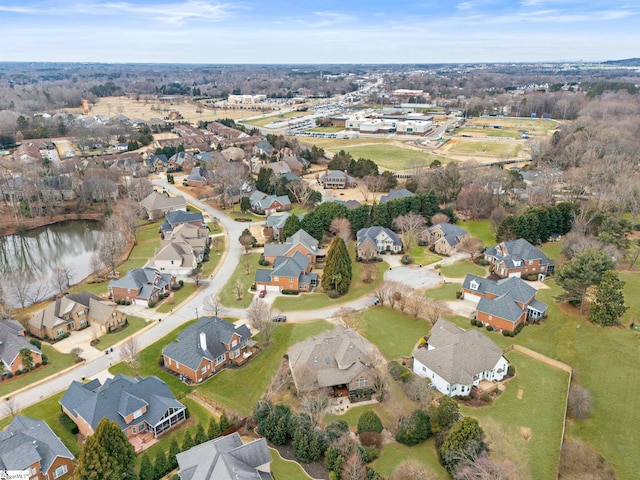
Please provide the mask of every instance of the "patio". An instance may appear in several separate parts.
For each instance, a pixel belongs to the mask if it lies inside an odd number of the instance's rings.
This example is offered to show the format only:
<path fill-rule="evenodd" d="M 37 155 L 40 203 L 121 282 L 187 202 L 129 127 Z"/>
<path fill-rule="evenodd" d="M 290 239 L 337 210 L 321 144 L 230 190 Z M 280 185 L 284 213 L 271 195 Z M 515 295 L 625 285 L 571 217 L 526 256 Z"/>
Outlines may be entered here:
<path fill-rule="evenodd" d="M 146 432 L 129 438 L 129 442 L 133 445 L 136 454 L 139 454 L 153 445 L 159 440 L 153 436 L 153 432 Z"/>

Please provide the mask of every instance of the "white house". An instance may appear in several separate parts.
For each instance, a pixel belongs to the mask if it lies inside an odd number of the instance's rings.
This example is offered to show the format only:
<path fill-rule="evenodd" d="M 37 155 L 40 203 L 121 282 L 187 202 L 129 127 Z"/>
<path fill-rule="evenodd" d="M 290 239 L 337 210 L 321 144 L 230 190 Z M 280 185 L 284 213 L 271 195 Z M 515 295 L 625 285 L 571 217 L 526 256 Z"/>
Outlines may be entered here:
<path fill-rule="evenodd" d="M 493 342 L 477 330 L 464 330 L 443 319 L 439 319 L 433 327 L 426 346 L 415 350 L 413 356 L 413 372 L 423 378 L 428 378 L 436 389 L 449 397 L 470 395 L 472 387 L 477 385 L 483 380 L 500 381 L 507 375 L 508 361 L 503 355 L 502 350 Z"/>
<path fill-rule="evenodd" d="M 357 247 L 356 247 L 358 256 L 365 258 L 370 258 L 376 254 L 393 253 L 400 253 L 403 248 L 402 241 L 398 235 L 388 228 L 377 226 L 359 229 L 356 235 Z"/>

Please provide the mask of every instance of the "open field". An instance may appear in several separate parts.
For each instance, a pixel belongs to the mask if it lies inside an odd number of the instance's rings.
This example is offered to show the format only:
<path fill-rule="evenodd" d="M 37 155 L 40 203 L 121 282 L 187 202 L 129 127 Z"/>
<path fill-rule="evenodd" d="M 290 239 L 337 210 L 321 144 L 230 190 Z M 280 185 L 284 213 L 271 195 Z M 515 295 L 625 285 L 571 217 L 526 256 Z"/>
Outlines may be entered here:
<path fill-rule="evenodd" d="M 175 102 L 171 103 L 163 103 L 155 99 L 137 99 L 124 97 L 109 97 L 99 98 L 95 104 L 91 106 L 89 114 L 100 116 L 113 116 L 121 114 L 132 119 L 149 120 L 155 118 L 161 119 L 171 111 L 178 111 L 187 122 L 194 123 L 201 121 L 228 118 L 237 119 L 244 118 L 258 114 L 259 112 L 235 109 L 229 110 L 216 108 L 212 109 L 192 103 Z M 68 113 L 83 113 L 81 108 L 65 109 Z"/>
<path fill-rule="evenodd" d="M 464 278 L 467 274 L 471 274 L 483 277 L 487 275 L 487 269 L 484 268 L 475 264 L 470 261 L 464 261 L 449 265 L 441 266 L 440 270 L 444 276 L 448 277 L 457 278 Z"/>
<path fill-rule="evenodd" d="M 238 264 L 231 277 L 220 292 L 220 297 L 224 305 L 236 308 L 247 308 L 251 303 L 254 297 L 254 293 L 249 291 L 250 286 L 254 283 L 256 269 L 261 267 L 257 264 L 261 253 L 250 253 L 242 256 L 241 263 Z M 236 299 L 235 286 L 238 280 L 242 281 L 243 289 L 243 297 L 239 300 Z M 246 273 L 242 263 L 247 260 L 251 269 L 249 274 Z"/>
<path fill-rule="evenodd" d="M 243 122 L 249 125 L 252 125 L 260 127 L 264 127 L 270 123 L 284 121 L 288 119 L 298 118 L 308 116 L 313 114 L 313 111 L 290 111 L 292 112 L 279 113 L 255 119 L 247 120 Z"/>
<path fill-rule="evenodd" d="M 395 144 L 391 145 L 387 144 L 374 144 L 370 145 L 353 146 L 336 148 L 329 148 L 328 151 L 335 153 L 341 150 L 344 150 L 351 154 L 355 159 L 364 158 L 374 161 L 377 165 L 386 169 L 397 171 L 404 170 L 415 166 L 428 167 L 434 160 L 438 160 L 443 163 L 451 162 L 449 159 L 440 155 L 436 155 L 419 150 L 399 146 Z"/>
<path fill-rule="evenodd" d="M 94 348 L 102 351 L 131 336 L 146 326 L 147 324 L 146 320 L 139 317 L 127 315 L 128 327 L 117 332 L 111 333 L 107 333 L 98 338 L 99 342 Z"/>
<path fill-rule="evenodd" d="M 488 157 L 511 158 L 518 157 L 522 150 L 522 144 L 509 141 L 486 141 L 474 139 L 456 139 L 450 140 L 442 150 L 447 154 L 452 156 L 457 155 L 479 157 Z"/>
<path fill-rule="evenodd" d="M 485 248 L 496 244 L 496 240 L 494 235 L 491 231 L 490 220 L 475 220 L 473 221 L 462 221 L 457 223 L 456 225 L 468 231 L 471 236 L 480 240 L 483 242 Z"/>
<path fill-rule="evenodd" d="M 557 128 L 558 123 L 551 120 L 540 119 L 503 117 L 476 117 L 467 120 L 466 124 L 456 131 L 459 133 L 468 133 L 489 136 L 508 137 L 520 139 L 522 135 L 521 130 L 526 130 L 530 137 L 537 136 L 549 136 L 549 132 Z M 493 125 L 501 125 L 501 128 L 494 128 Z"/>
<path fill-rule="evenodd" d="M 308 138 L 302 137 L 297 139 L 303 144 L 314 145 L 329 151 L 334 151 L 338 152 L 343 148 L 346 152 L 350 148 L 363 145 L 382 144 L 387 144 L 402 145 L 402 143 L 397 140 L 386 138 L 375 138 L 365 137 L 344 139 L 326 138 Z"/>
<path fill-rule="evenodd" d="M 461 291 L 461 283 L 446 283 L 439 287 L 433 289 L 429 289 L 425 291 L 425 295 L 429 298 L 435 299 L 439 300 L 452 301 L 456 300 L 456 292 Z"/>

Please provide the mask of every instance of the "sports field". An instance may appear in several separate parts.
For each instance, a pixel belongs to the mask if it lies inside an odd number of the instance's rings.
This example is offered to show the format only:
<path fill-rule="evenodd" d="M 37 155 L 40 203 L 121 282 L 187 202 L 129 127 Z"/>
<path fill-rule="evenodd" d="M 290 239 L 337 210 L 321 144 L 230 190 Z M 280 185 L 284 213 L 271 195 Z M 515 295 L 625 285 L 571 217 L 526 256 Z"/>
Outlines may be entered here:
<path fill-rule="evenodd" d="M 540 119 L 522 118 L 486 117 L 475 117 L 467 120 L 466 124 L 456 131 L 456 135 L 469 134 L 476 136 L 505 137 L 520 139 L 525 131 L 529 137 L 540 136 L 547 136 L 549 132 L 557 128 L 557 123 L 551 120 Z"/>
<path fill-rule="evenodd" d="M 436 159 L 443 163 L 452 161 L 445 157 L 421 151 L 388 144 L 371 144 L 373 145 L 347 146 L 339 148 L 331 148 L 327 150 L 333 153 L 344 150 L 351 154 L 355 159 L 364 158 L 372 160 L 379 166 L 390 170 L 399 171 L 418 166 L 427 167 Z"/>
<path fill-rule="evenodd" d="M 264 127 L 270 123 L 275 122 L 283 121 L 288 119 L 304 117 L 305 116 L 311 115 L 315 112 L 311 111 L 291 111 L 293 112 L 280 113 L 272 115 L 255 119 L 247 120 L 243 121 L 243 123 L 260 127 Z"/>
<path fill-rule="evenodd" d="M 448 144 L 446 148 L 446 152 L 451 155 L 467 155 L 475 157 L 508 158 L 514 158 L 518 156 L 522 149 L 522 144 L 510 141 L 490 140 L 462 139 L 464 140 L 453 139 Z"/>

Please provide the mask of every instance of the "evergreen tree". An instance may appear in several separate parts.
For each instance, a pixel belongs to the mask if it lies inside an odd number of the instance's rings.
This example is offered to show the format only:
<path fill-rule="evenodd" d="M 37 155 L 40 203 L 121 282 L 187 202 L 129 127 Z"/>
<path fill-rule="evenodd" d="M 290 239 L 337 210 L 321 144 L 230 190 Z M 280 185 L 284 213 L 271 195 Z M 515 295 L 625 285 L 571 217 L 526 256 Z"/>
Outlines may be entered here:
<path fill-rule="evenodd" d="M 440 401 L 438 406 L 435 410 L 433 417 L 433 421 L 434 429 L 443 430 L 447 429 L 457 421 L 459 420 L 459 407 L 457 402 L 452 397 L 444 396 Z"/>
<path fill-rule="evenodd" d="M 105 418 L 99 424 L 94 434 L 87 437 L 81 449 L 74 477 L 77 480 L 118 480 L 134 477 L 135 450 L 118 424 Z"/>
<path fill-rule="evenodd" d="M 352 270 L 351 259 L 345 243 L 342 238 L 337 236 L 332 241 L 328 251 L 325 265 L 322 277 L 322 286 L 325 291 L 336 290 L 340 296 L 348 292 L 352 277 Z"/>
<path fill-rule="evenodd" d="M 140 480 L 155 480 L 156 476 L 155 475 L 155 470 L 147 453 L 144 453 L 141 458 L 140 468 L 140 472 L 139 476 Z"/>
<path fill-rule="evenodd" d="M 181 451 L 183 452 L 188 450 L 194 446 L 195 446 L 195 443 L 193 438 L 188 431 L 185 431 L 185 436 L 183 440 Z"/>
<path fill-rule="evenodd" d="M 169 463 L 170 469 L 172 470 L 178 467 L 178 464 L 176 456 L 180 451 L 178 444 L 175 438 L 172 438 L 169 448 L 168 458 L 167 459 Z"/>
<path fill-rule="evenodd" d="M 207 441 L 208 441 L 208 438 L 206 433 L 202 424 L 198 424 L 196 431 L 196 433 L 194 439 L 195 444 L 198 445 Z"/>
<path fill-rule="evenodd" d="M 281 240 L 285 240 L 290 237 L 302 228 L 300 218 L 296 215 L 292 213 L 286 220 L 283 226 Z"/>
<path fill-rule="evenodd" d="M 272 182 L 273 170 L 269 168 L 261 167 L 259 171 L 257 179 L 255 185 L 256 189 L 264 193 L 271 194 L 274 192 L 274 186 Z"/>
<path fill-rule="evenodd" d="M 251 205 L 249 197 L 243 196 L 241 199 L 240 204 L 240 208 L 243 213 L 247 212 L 251 209 Z"/>
<path fill-rule="evenodd" d="M 207 435 L 210 440 L 218 437 L 221 433 L 219 424 L 214 417 L 211 417 L 207 432 Z"/>
<path fill-rule="evenodd" d="M 379 226 L 387 228 L 391 228 L 391 219 L 389 213 L 389 207 L 388 203 L 381 204 L 375 204 L 372 209 L 373 213 L 373 225 Z"/>
<path fill-rule="evenodd" d="M 452 426 L 443 443 L 438 450 L 441 462 L 450 474 L 453 473 L 458 463 L 464 458 L 475 458 L 483 452 L 488 452 L 488 447 L 484 440 L 485 435 L 477 420 L 471 417 L 467 417 Z"/>
<path fill-rule="evenodd" d="M 156 454 L 155 462 L 154 466 L 156 478 L 162 478 L 165 474 L 169 472 L 170 468 L 170 464 L 165 453 L 163 449 L 159 449 Z"/>
<path fill-rule="evenodd" d="M 229 429 L 232 426 L 225 412 L 223 412 L 220 417 L 219 420 L 219 424 L 220 432 L 222 433 Z"/>
<path fill-rule="evenodd" d="M 610 270 L 603 274 L 595 291 L 594 300 L 592 304 L 589 318 L 592 322 L 600 324 L 602 326 L 612 326 L 620 324 L 620 319 L 628 308 L 624 303 L 625 299 L 623 289 L 625 282 L 621 280 L 615 271 Z"/>

